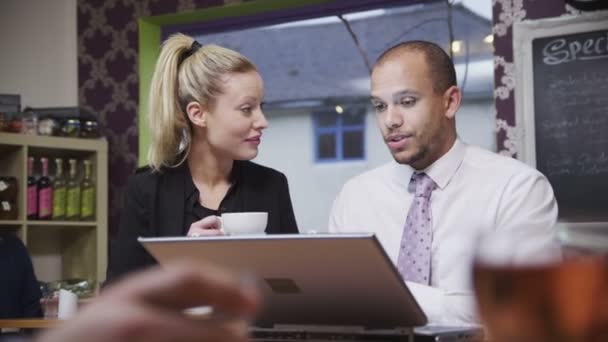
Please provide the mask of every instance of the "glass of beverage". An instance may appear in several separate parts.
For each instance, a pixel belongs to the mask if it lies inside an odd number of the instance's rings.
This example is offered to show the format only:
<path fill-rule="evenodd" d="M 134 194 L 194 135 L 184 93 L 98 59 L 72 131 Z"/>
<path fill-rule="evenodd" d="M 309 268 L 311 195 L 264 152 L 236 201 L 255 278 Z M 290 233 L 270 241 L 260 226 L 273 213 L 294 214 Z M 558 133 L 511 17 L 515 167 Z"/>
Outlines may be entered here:
<path fill-rule="evenodd" d="M 48 283 L 41 283 L 40 287 L 42 296 L 41 300 L 40 300 L 44 318 L 47 319 L 56 319 L 58 316 L 58 304 L 59 300 L 58 295 L 58 291 L 54 290 Z"/>
<path fill-rule="evenodd" d="M 550 233 L 516 232 L 492 232 L 483 234 L 476 240 L 473 273 L 474 286 L 480 317 L 487 328 L 491 341 L 536 341 L 608 341 L 608 265 L 605 256 L 596 254 L 583 257 L 563 258 L 563 241 L 553 238 Z"/>

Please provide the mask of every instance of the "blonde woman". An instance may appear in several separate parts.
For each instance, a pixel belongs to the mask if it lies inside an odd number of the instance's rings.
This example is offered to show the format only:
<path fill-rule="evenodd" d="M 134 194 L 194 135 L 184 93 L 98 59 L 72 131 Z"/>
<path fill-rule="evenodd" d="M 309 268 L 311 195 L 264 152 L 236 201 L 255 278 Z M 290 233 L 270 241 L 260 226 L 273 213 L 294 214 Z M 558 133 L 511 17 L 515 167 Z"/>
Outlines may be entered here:
<path fill-rule="evenodd" d="M 214 45 L 201 45 L 191 37 L 177 33 L 163 43 L 151 84 L 148 113 L 151 133 L 148 160 L 149 166 L 140 170 L 129 179 L 117 239 L 113 244 L 108 274 L 109 280 L 156 262 L 136 240 L 138 236 L 216 235 L 220 234 L 218 216 L 225 212 L 268 212 L 267 233 L 298 233 L 286 178 L 281 172 L 250 162 L 257 155 L 264 129 L 269 125 L 262 111 L 264 91 L 263 82 L 255 67 L 248 59 L 237 52 Z"/>

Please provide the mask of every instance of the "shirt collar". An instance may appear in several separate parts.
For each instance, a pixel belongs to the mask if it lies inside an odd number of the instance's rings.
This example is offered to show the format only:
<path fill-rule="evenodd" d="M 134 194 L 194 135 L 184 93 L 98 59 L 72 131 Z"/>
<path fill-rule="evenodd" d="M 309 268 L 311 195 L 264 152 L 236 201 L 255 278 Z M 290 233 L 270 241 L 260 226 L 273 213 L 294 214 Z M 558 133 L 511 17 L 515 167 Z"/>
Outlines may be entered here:
<path fill-rule="evenodd" d="M 184 185 L 184 195 L 186 200 L 190 200 L 193 196 L 198 202 L 198 190 L 195 185 L 193 181 L 189 167 L 186 160 L 180 167 L 180 176 L 183 177 Z"/>
<path fill-rule="evenodd" d="M 187 161 L 185 161 L 178 167 L 181 176 L 184 180 L 184 197 L 187 201 L 194 196 L 196 202 L 198 201 L 199 193 L 193 181 L 191 173 Z M 230 178 L 233 187 L 237 185 L 240 181 L 244 175 L 242 169 L 243 161 L 235 160 L 231 171 Z"/>
<path fill-rule="evenodd" d="M 428 167 L 427 167 L 425 171 L 435 182 L 440 189 L 444 189 L 453 177 L 460 166 L 464 158 L 466 146 L 461 140 L 457 138 L 454 144 L 449 151 Z"/>
<path fill-rule="evenodd" d="M 462 163 L 466 149 L 466 145 L 458 137 L 449 151 L 425 169 L 420 171 L 424 172 L 437 184 L 438 188 L 443 189 L 447 186 Z M 408 187 L 412 175 L 416 170 L 410 166 L 394 162 L 397 176 L 397 182 L 403 186 Z"/>

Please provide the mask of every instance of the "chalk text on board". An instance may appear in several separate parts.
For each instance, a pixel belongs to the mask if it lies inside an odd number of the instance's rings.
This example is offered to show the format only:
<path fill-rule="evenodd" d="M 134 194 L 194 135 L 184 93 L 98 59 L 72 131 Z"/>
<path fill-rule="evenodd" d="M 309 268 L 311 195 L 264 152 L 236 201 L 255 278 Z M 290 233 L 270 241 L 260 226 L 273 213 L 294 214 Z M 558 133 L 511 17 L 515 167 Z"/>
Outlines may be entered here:
<path fill-rule="evenodd" d="M 574 39 L 558 38 L 547 43 L 543 49 L 543 62 L 548 65 L 556 65 L 581 60 L 588 60 L 604 58 L 608 58 L 608 30 L 605 35 L 592 38 L 588 38 L 579 40 Z"/>

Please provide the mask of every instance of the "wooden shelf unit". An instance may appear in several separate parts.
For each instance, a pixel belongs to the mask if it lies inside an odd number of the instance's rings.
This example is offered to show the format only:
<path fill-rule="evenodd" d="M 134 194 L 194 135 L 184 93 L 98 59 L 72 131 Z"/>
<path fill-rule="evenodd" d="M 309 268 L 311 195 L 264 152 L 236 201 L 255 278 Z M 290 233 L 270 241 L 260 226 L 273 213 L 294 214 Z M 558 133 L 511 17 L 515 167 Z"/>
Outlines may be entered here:
<path fill-rule="evenodd" d="M 18 200 L 18 218 L 14 220 L 0 220 L 0 231 L 13 231 L 23 240 L 31 255 L 37 277 L 42 281 L 49 281 L 70 278 L 82 278 L 94 281 L 97 285 L 105 280 L 107 264 L 108 233 L 108 143 L 102 139 L 87 139 L 30 135 L 0 132 L 0 176 L 15 176 L 19 185 Z M 92 176 L 95 183 L 96 204 L 95 221 L 50 221 L 26 220 L 27 160 L 30 156 L 36 157 L 35 170 L 40 170 L 39 159 L 43 156 L 49 158 L 49 175 L 54 175 L 54 164 L 53 159 L 59 157 L 64 158 L 64 175 L 68 172 L 67 158 L 75 158 L 79 160 L 89 159 L 92 163 Z"/>

